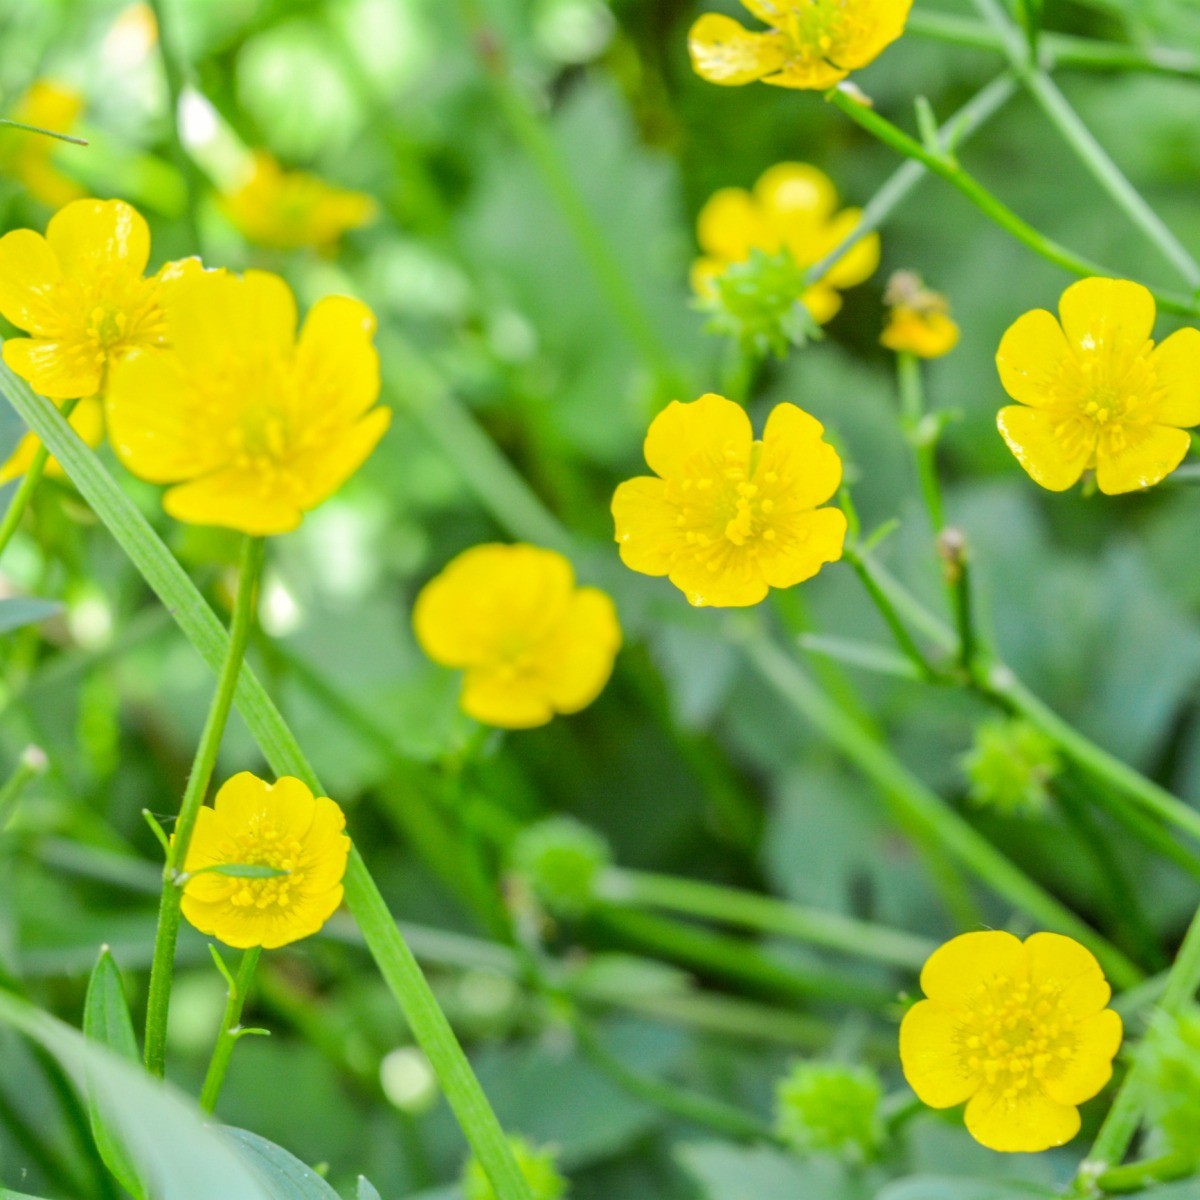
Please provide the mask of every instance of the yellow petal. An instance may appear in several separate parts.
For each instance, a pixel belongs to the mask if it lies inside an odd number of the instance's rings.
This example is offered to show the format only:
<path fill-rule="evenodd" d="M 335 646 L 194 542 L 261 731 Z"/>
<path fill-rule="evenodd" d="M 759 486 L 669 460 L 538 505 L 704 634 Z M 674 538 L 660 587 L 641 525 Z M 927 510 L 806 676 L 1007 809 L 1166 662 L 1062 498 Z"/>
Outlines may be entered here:
<path fill-rule="evenodd" d="M 294 498 L 305 512 L 316 507 L 335 494 L 369 457 L 390 426 L 392 411 L 379 406 L 361 419 L 334 434 L 323 445 L 291 458 L 286 469 L 294 484 Z"/>
<path fill-rule="evenodd" d="M 304 403 L 309 410 L 305 415 L 311 419 L 350 420 L 367 411 L 378 397 L 380 386 L 379 357 L 371 341 L 377 327 L 375 315 L 365 304 L 345 296 L 328 296 L 313 306 L 306 319 L 299 339 L 296 361 Z"/>
<path fill-rule="evenodd" d="M 1044 408 L 1060 405 L 1063 398 L 1055 391 L 1065 369 L 1073 364 L 1072 353 L 1059 323 L 1049 311 L 1039 309 L 1027 312 L 1009 327 L 1003 336 L 996 357 L 996 363 L 1004 390 L 1015 400 L 1031 406 Z"/>
<path fill-rule="evenodd" d="M 139 277 L 144 271 L 150 254 L 150 232 L 144 218 L 131 206 L 120 200 L 102 201 L 89 199 L 74 201 L 57 212 L 48 223 L 46 239 L 56 255 L 65 277 L 91 283 L 97 274 L 112 271 L 115 267 Z"/>
<path fill-rule="evenodd" d="M 177 520 L 194 524 L 218 526 L 237 530 L 256 536 L 269 536 L 289 532 L 301 524 L 302 512 L 298 505 L 253 469 L 227 468 L 178 485 L 167 492 L 163 500 L 164 509 Z"/>
<path fill-rule="evenodd" d="M 1142 352 L 1151 336 L 1155 319 L 1155 304 L 1152 294 L 1142 285 L 1129 281 L 1089 277 L 1072 285 L 1060 297 L 1059 311 L 1067 341 L 1077 351 L 1124 360 Z"/>
<path fill-rule="evenodd" d="M 810 4 L 813 0 L 742 0 L 742 4 L 747 10 L 764 23 L 777 28 L 781 26 L 786 17 L 801 8 Z"/>
<path fill-rule="evenodd" d="M 1191 442 L 1189 434 L 1182 430 L 1163 425 L 1140 425 L 1111 423 L 1101 433 L 1096 453 L 1096 480 L 1101 491 L 1108 495 L 1119 494 L 1153 486 L 1173 471 L 1187 455 Z"/>
<path fill-rule="evenodd" d="M 837 291 L 821 282 L 808 287 L 801 296 L 801 300 L 817 325 L 824 325 L 836 315 L 842 306 L 842 300 Z"/>
<path fill-rule="evenodd" d="M 1096 427 L 1092 421 L 1072 413 L 1053 412 L 1016 405 L 1005 407 L 998 412 L 997 422 L 999 430 L 1020 464 L 1035 482 L 1052 491 L 1064 491 L 1076 483 L 1090 463 L 1097 446 Z"/>
<path fill-rule="evenodd" d="M 960 335 L 959 327 L 945 312 L 937 311 L 921 312 L 899 305 L 891 313 L 886 327 L 880 339 L 882 345 L 898 353 L 905 352 L 924 358 L 937 358 L 949 353 L 958 343 Z"/>
<path fill-rule="evenodd" d="M 928 959 L 921 973 L 920 984 L 926 997 L 950 1009 L 966 1005 L 984 984 L 994 981 L 1022 980 L 1027 975 L 1027 957 L 1021 941 L 1012 934 L 1002 931 L 978 931 L 960 935 L 943 944 Z"/>
<path fill-rule="evenodd" d="M 836 508 L 823 508 L 774 523 L 775 539 L 760 546 L 759 564 L 764 580 L 770 587 L 783 588 L 791 587 L 816 575 L 825 564 L 841 560 L 847 527 L 846 516 Z"/>
<path fill-rule="evenodd" d="M 340 884 L 344 876 L 351 843 L 345 834 L 346 818 L 340 806 L 327 797 L 315 797 L 313 817 L 306 839 L 301 864 L 304 873 L 303 888 L 306 894 L 313 895 L 326 893 Z"/>
<path fill-rule="evenodd" d="M 746 607 L 760 603 L 769 591 L 758 556 L 723 539 L 714 545 L 707 556 L 680 556 L 673 564 L 668 576 L 671 582 L 684 593 L 689 603 L 697 607 Z"/>
<path fill-rule="evenodd" d="M 763 82 L 773 86 L 806 90 L 826 90 L 847 77 L 848 70 L 834 64 L 824 57 L 810 53 L 798 56 L 786 57 L 781 70 L 777 73 L 764 77 Z"/>
<path fill-rule="evenodd" d="M 840 66 L 850 69 L 857 69 L 868 64 L 903 33 L 913 0 L 865 0 L 860 4 L 861 18 L 852 28 L 854 33 L 837 48 L 836 60 Z"/>
<path fill-rule="evenodd" d="M 905 1078 L 924 1104 L 940 1109 L 955 1106 L 968 1100 L 982 1085 L 982 1076 L 970 1069 L 965 1056 L 958 1049 L 959 1018 L 949 1009 L 928 999 L 917 1003 L 903 1016 L 900 1031 L 900 1057 Z"/>
<path fill-rule="evenodd" d="M 848 251 L 837 260 L 823 278 L 822 282 L 839 289 L 845 289 L 863 282 L 875 272 L 880 262 L 880 240 L 877 233 L 869 233 L 853 244 Z M 861 210 L 849 208 L 839 213 L 826 227 L 824 243 L 814 258 L 814 262 L 841 244 L 860 226 L 862 217 Z"/>
<path fill-rule="evenodd" d="M 615 535 L 621 559 L 630 569 L 651 576 L 665 576 L 670 569 L 673 555 L 679 543 L 679 532 L 675 524 L 676 510 L 667 503 L 665 482 L 661 479 L 644 476 L 620 483 L 615 492 L 611 506 L 615 525 Z"/>
<path fill-rule="evenodd" d="M 550 702 L 558 713 L 574 713 L 591 704 L 603 689 L 612 673 L 614 658 L 621 644 L 621 633 L 615 606 L 608 595 L 596 588 L 580 588 L 575 592 L 559 631 L 546 642 L 541 653 Z"/>
<path fill-rule="evenodd" d="M 1058 1103 L 1035 1091 L 1024 1092 L 1013 1098 L 1006 1097 L 999 1089 L 980 1091 L 968 1102 L 965 1115 L 966 1127 L 973 1137 L 984 1146 L 995 1151 L 1034 1153 L 1065 1144 L 1078 1133 L 1080 1126 L 1079 1112 L 1075 1107 Z"/>
<path fill-rule="evenodd" d="M 1095 956 L 1085 947 L 1070 937 L 1046 932 L 1033 934 L 1025 942 L 1030 964 L 1031 985 L 1050 984 L 1061 991 L 1060 1005 L 1074 1016 L 1087 1018 L 1103 1009 L 1111 997 L 1111 989 Z"/>
<path fill-rule="evenodd" d="M 1148 414 L 1156 423 L 1181 427 L 1189 427 L 1200 424 L 1200 329 L 1186 328 L 1172 334 L 1160 343 L 1150 356 L 1150 365 L 1162 393 L 1157 403 Z"/>
<path fill-rule="evenodd" d="M 0 314 L 18 328 L 39 336 L 52 336 L 62 324 L 58 293 L 63 276 L 58 260 L 45 238 L 31 230 L 19 229 L 0 237 Z"/>
<path fill-rule="evenodd" d="M 689 49 L 694 69 L 700 76 L 710 82 L 728 86 L 735 86 L 752 82 L 780 69 L 786 58 L 786 41 L 781 33 L 751 33 L 730 17 L 716 14 L 705 14 L 694 23 L 689 34 Z"/>
<path fill-rule="evenodd" d="M 753 435 L 749 418 L 739 405 L 723 397 L 710 393 L 689 404 L 673 400 L 652 422 L 645 441 L 645 457 L 650 468 L 663 479 L 678 476 L 688 469 L 699 474 L 703 468 L 718 472 L 734 462 L 744 466 L 749 460 Z"/>
<path fill-rule="evenodd" d="M 772 410 L 766 425 L 759 459 L 753 479 L 765 491 L 771 486 L 777 510 L 812 509 L 826 502 L 836 493 L 842 478 L 842 463 L 837 451 L 823 439 L 824 429 L 820 422 L 800 408 L 789 403 L 780 403 Z M 764 478 L 772 472 L 778 477 L 779 493 Z"/>
<path fill-rule="evenodd" d="M 1123 1033 L 1122 1019 L 1114 1010 L 1106 1009 L 1081 1022 L 1076 1029 L 1077 1040 L 1072 1058 L 1055 1073 L 1047 1075 L 1043 1083 L 1044 1091 L 1050 1099 L 1062 1104 L 1079 1105 L 1094 1097 L 1107 1085 L 1112 1075 L 1112 1064 L 1121 1044 Z"/>
<path fill-rule="evenodd" d="M 762 210 L 785 227 L 799 223 L 814 225 L 822 223 L 833 213 L 837 203 L 836 189 L 827 175 L 817 167 L 805 163 L 782 162 L 764 172 L 755 185 L 754 194 Z"/>
<path fill-rule="evenodd" d="M 770 252 L 778 248 L 780 240 L 769 226 L 758 204 L 748 191 L 738 188 L 724 188 L 714 193 L 701 210 L 697 225 L 698 242 L 706 254 L 724 263 L 739 262 L 748 258 L 752 249 L 759 249 Z"/>
<path fill-rule="evenodd" d="M 136 351 L 114 364 L 106 391 L 105 406 L 111 444 L 123 465 L 137 477 L 156 483 L 172 483 L 190 479 L 218 469 L 226 462 L 229 452 L 203 392 L 192 386 L 180 361 L 173 355 L 154 350 Z"/>
<path fill-rule="evenodd" d="M 515 676 L 503 669 L 488 666 L 469 668 L 465 674 L 461 703 L 464 712 L 480 722 L 501 728 L 518 729 L 532 728 L 548 723 L 555 714 L 548 695 L 540 686 L 531 686 L 523 676 Z"/>
<path fill-rule="evenodd" d="M 50 340 L 38 338 L 10 338 L 3 343 L 3 360 L 14 372 L 29 382 L 35 391 L 49 399 L 76 399 L 93 395 L 99 390 L 103 376 L 103 355 L 89 353 L 86 347 L 73 340 Z"/>
<path fill-rule="evenodd" d="M 695 260 L 690 273 L 690 281 L 692 288 L 696 295 L 704 299 L 710 298 L 716 295 L 715 281 L 722 275 L 726 268 L 726 264 L 712 258 L 703 257 Z"/>

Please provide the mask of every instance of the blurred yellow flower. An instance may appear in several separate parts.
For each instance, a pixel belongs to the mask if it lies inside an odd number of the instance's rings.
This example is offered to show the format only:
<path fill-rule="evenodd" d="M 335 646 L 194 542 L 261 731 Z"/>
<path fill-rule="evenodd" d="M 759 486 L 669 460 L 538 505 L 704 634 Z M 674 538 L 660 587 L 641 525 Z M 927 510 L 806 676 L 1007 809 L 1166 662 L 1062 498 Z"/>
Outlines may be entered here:
<path fill-rule="evenodd" d="M 274 249 L 331 248 L 347 231 L 367 225 L 376 215 L 376 204 L 369 195 L 336 187 L 307 172 L 286 170 L 267 151 L 254 152 L 249 177 L 241 185 L 224 197 L 224 208 L 231 220 L 248 241 Z"/>
<path fill-rule="evenodd" d="M 251 270 L 242 277 L 224 272 L 194 273 L 173 289 L 169 306 L 170 349 L 127 356 L 114 368 L 105 399 L 110 442 L 130 472 L 153 483 L 176 484 L 164 496 L 165 511 L 184 522 L 223 526 L 263 537 L 297 528 L 304 513 L 330 497 L 364 462 L 389 426 L 390 410 L 375 406 L 380 386 L 378 356 L 371 340 L 377 324 L 371 311 L 357 300 L 335 296 L 320 300 L 311 310 L 297 339 L 297 307 L 288 285 L 276 275 Z"/>
<path fill-rule="evenodd" d="M 769 84 L 800 89 L 829 89 L 855 70 L 868 64 L 903 33 L 912 0 L 741 0 L 750 13 L 770 27 L 769 33 L 751 32 L 731 17 L 708 13 L 697 20 L 689 33 L 689 48 L 695 72 L 711 83 L 734 86 L 761 80 Z"/>
<path fill-rule="evenodd" d="M 412 618 L 418 642 L 433 661 L 465 672 L 461 702 L 464 712 L 482 723 L 507 728 L 528 728 L 546 724 L 556 713 L 569 714 L 587 707 L 600 693 L 609 679 L 622 637 L 613 601 L 599 589 L 577 586 L 570 562 L 557 552 L 528 545 L 482 544 L 462 553 L 420 591 Z"/>
<path fill-rule="evenodd" d="M 1122 1037 L 1121 1017 L 1106 1007 L 1112 992 L 1094 955 L 1072 939 L 1052 933 L 1037 933 L 1023 941 L 1003 931 L 972 932 L 952 939 L 929 957 L 920 977 L 925 997 L 906 1013 L 900 1030 L 900 1054 L 905 1077 L 923 1102 L 939 1110 L 966 1102 L 965 1123 L 973 1138 L 992 1150 L 1011 1152 L 1036 1152 L 1067 1143 L 1081 1128 L 1077 1106 L 1096 1095 L 1109 1080 Z"/>
<path fill-rule="evenodd" d="M 703 255 L 692 267 L 693 288 L 701 297 L 711 293 L 714 279 L 733 264 L 746 261 L 755 248 L 769 254 L 786 252 L 801 269 L 811 267 L 853 233 L 861 218 L 860 209 L 837 210 L 838 198 L 833 184 L 821 170 L 808 164 L 780 163 L 766 170 L 751 191 L 730 187 L 716 192 L 701 210 L 696 231 Z M 800 297 L 815 321 L 824 325 L 842 307 L 838 292 L 868 279 L 878 265 L 880 252 L 878 235 L 872 232 L 857 242 L 820 280 L 814 281 Z"/>
<path fill-rule="evenodd" d="M 889 308 L 888 321 L 880 340 L 883 346 L 897 353 L 908 353 L 928 359 L 944 356 L 957 346 L 960 334 L 959 327 L 950 316 L 948 302 L 941 294 L 925 288 L 919 276 L 910 271 L 895 272 L 889 281 L 884 299 Z"/>
<path fill-rule="evenodd" d="M 639 477 L 619 485 L 611 506 L 622 560 L 634 571 L 667 578 L 685 593 L 690 604 L 725 607 L 754 605 L 766 597 L 770 587 L 788 588 L 817 574 L 823 565 L 841 558 L 847 523 L 841 510 L 821 506 L 834 495 L 841 481 L 842 463 L 835 449 L 823 440 L 821 423 L 794 405 L 780 404 L 771 412 L 762 441 L 754 441 L 750 420 L 740 405 L 710 393 L 691 403 L 672 402 L 651 424 L 645 443 L 645 460 L 658 477 Z"/>
<path fill-rule="evenodd" d="M 97 446 L 103 438 L 103 422 L 99 398 L 113 363 L 138 348 L 164 346 L 167 332 L 165 305 L 168 295 L 188 276 L 202 273 L 198 259 L 167 264 L 154 276 L 142 277 L 150 254 L 149 227 L 137 211 L 123 201 L 73 200 L 50 219 L 45 237 L 29 229 L 14 230 L 0 238 L 0 315 L 33 336 L 4 341 L 3 360 L 38 392 L 54 400 L 79 399 L 70 422 L 89 445 Z M 29 433 L 0 470 L 0 483 L 25 472 L 39 442 Z M 53 461 L 48 470 L 61 473 Z"/>
<path fill-rule="evenodd" d="M 58 208 L 86 194 L 81 186 L 56 166 L 55 157 L 63 148 L 56 139 L 7 127 L 0 130 L 0 169 L 16 178 L 33 198 L 52 208 Z M 70 133 L 84 109 L 84 98 L 80 93 L 66 85 L 47 79 L 39 79 L 32 84 L 18 102 L 10 117 L 14 121 L 59 133 Z"/>
<path fill-rule="evenodd" d="M 277 948 L 317 933 L 341 903 L 350 842 L 344 832 L 346 819 L 338 804 L 326 797 L 315 797 L 303 781 L 285 776 L 272 785 L 245 771 L 231 778 L 218 790 L 213 807 L 201 807 L 183 869 L 186 879 L 182 900 L 182 913 L 197 930 L 235 948 Z M 218 873 L 217 867 L 264 867 L 287 873 L 257 878 Z"/>
<path fill-rule="evenodd" d="M 996 358 L 1002 385 L 1017 404 L 999 410 L 998 429 L 1023 468 L 1038 484 L 1052 491 L 1063 491 L 1075 484 L 1086 470 L 1094 469 L 1100 491 L 1114 495 L 1156 485 L 1179 465 L 1191 445 L 1187 429 L 1200 423 L 1200 331 L 1188 327 L 1169 336 L 1157 348 L 1151 338 L 1156 312 L 1154 298 L 1144 286 L 1128 281 L 1092 277 L 1069 286 L 1059 301 L 1059 320 L 1043 309 L 1025 313 L 1004 333 Z"/>

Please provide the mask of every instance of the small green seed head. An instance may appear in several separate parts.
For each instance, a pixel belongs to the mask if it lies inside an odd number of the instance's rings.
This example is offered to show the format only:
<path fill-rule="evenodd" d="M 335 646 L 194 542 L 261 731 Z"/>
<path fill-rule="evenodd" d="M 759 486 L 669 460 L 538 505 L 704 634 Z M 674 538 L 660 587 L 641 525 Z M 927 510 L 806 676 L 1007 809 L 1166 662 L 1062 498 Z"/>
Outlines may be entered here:
<path fill-rule="evenodd" d="M 985 721 L 977 728 L 974 746 L 962 759 L 962 766 L 968 778 L 970 799 L 977 807 L 995 809 L 1001 815 L 1035 817 L 1043 815 L 1050 804 L 1049 786 L 1062 767 L 1052 741 L 1028 722 L 1018 719 L 1001 718 Z"/>
<path fill-rule="evenodd" d="M 776 1127 L 780 1135 L 800 1154 L 830 1154 L 852 1162 L 866 1162 L 875 1157 L 884 1139 L 884 1129 L 879 1110 L 884 1090 L 877 1076 L 867 1068 L 831 1063 L 801 1061 L 795 1064 L 789 1074 L 778 1084 L 776 1092 Z"/>
<path fill-rule="evenodd" d="M 567 817 L 556 817 L 536 823 L 523 831 L 516 839 L 511 852 L 512 869 L 527 881 L 537 899 L 553 914 L 565 917 L 579 917 L 593 904 L 597 877 L 611 863 L 611 851 L 603 837 L 579 822 Z"/>

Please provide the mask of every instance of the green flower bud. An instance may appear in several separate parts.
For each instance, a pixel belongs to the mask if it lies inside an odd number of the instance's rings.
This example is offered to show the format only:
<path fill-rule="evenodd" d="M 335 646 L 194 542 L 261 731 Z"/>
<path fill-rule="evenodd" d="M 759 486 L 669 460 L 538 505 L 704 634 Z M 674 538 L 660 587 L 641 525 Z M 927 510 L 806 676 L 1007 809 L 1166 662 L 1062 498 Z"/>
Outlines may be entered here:
<path fill-rule="evenodd" d="M 771 352 L 782 359 L 790 346 L 801 346 L 822 336 L 820 329 L 800 298 L 808 287 L 805 269 L 797 265 L 791 254 L 785 251 L 769 254 L 754 248 L 746 260 L 729 266 L 706 285 L 698 307 L 711 314 L 710 331 L 736 338 L 746 352 L 762 356 Z"/>
<path fill-rule="evenodd" d="M 558 1171 L 553 1150 L 548 1148 L 537 1149 L 522 1138 L 511 1138 L 510 1143 L 520 1169 L 534 1200 L 559 1200 L 567 1195 L 568 1183 Z M 464 1200 L 496 1200 L 496 1194 L 479 1162 L 472 1157 L 465 1169 L 462 1182 Z"/>
<path fill-rule="evenodd" d="M 556 817 L 539 822 L 523 830 L 516 839 L 511 852 L 512 868 L 527 880 L 536 897 L 551 913 L 569 917 L 579 917 L 592 906 L 597 877 L 611 862 L 611 854 L 607 842 L 597 833 L 572 818 Z"/>
<path fill-rule="evenodd" d="M 1200 1146 L 1195 1132 L 1200 1129 L 1200 1008 L 1193 1007 L 1173 1019 L 1161 1019 L 1154 1024 L 1139 1053 L 1145 1056 L 1144 1097 L 1149 1119 L 1173 1153 L 1193 1157 L 1200 1163 Z"/>
<path fill-rule="evenodd" d="M 1049 784 L 1060 771 L 1061 764 L 1053 743 L 1039 730 L 1024 720 L 1001 718 L 987 721 L 977 727 L 974 747 L 961 760 L 969 781 L 969 797 L 974 804 L 1011 816 L 1040 816 L 1050 804 Z"/>
<path fill-rule="evenodd" d="M 884 1139 L 884 1128 L 880 1113 L 883 1090 L 879 1079 L 867 1068 L 831 1063 L 797 1062 L 776 1088 L 776 1128 L 781 1137 L 802 1154 L 832 1154 L 850 1161 L 863 1162 L 874 1158 Z"/>

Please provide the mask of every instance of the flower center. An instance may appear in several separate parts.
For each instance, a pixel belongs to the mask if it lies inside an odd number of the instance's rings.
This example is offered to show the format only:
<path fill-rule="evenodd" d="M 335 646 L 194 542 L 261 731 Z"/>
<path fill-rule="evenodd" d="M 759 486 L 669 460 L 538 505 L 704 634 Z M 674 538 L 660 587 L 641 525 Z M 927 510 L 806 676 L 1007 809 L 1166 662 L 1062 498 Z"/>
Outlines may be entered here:
<path fill-rule="evenodd" d="M 250 822 L 245 832 L 235 838 L 230 838 L 221 848 L 221 860 L 242 865 L 263 866 L 291 873 L 266 879 L 230 879 L 233 888 L 228 897 L 229 902 L 239 908 L 288 908 L 292 900 L 292 891 L 302 878 L 298 871 L 303 848 L 300 840 L 286 833 L 262 816 L 255 816 Z"/>
<path fill-rule="evenodd" d="M 784 18 L 783 31 L 792 43 L 796 53 L 802 57 L 824 60 L 838 67 L 837 57 L 852 38 L 856 21 L 853 0 L 811 0 L 807 5 L 789 14 Z M 861 16 L 857 23 L 862 24 Z"/>
<path fill-rule="evenodd" d="M 128 314 L 120 308 L 98 305 L 91 310 L 87 327 L 87 337 L 103 351 L 107 351 L 127 337 L 130 326 Z"/>
<path fill-rule="evenodd" d="M 983 1075 L 989 1087 L 998 1089 L 1010 1099 L 1039 1086 L 1042 1081 L 1059 1073 L 1077 1052 L 1078 1038 L 1075 1019 L 1061 1007 L 1061 986 L 1050 982 L 1037 985 L 1004 979 L 982 988 L 959 1032 L 960 1052 L 971 1072 Z"/>

